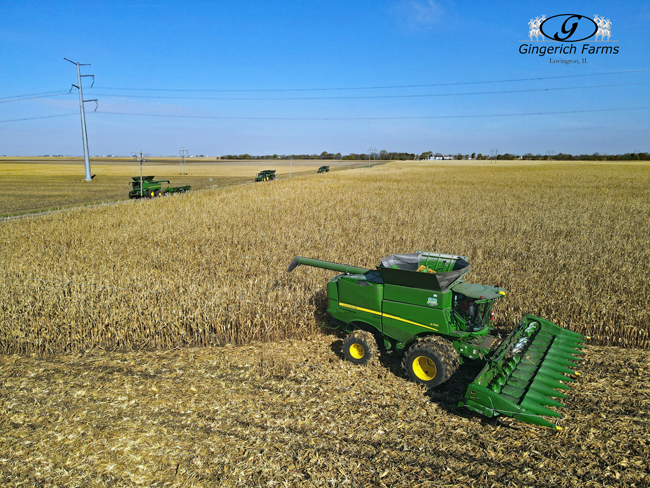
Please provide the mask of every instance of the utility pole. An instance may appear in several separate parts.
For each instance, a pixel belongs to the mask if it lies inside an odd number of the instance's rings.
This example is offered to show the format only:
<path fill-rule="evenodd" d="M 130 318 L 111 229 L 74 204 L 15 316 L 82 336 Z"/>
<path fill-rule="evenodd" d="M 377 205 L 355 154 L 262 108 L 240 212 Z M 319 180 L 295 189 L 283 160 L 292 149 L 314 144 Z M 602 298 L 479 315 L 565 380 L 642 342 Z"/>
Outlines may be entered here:
<path fill-rule="evenodd" d="M 187 175 L 186 168 L 186 163 L 185 159 L 188 154 L 188 150 L 184 148 L 183 148 L 179 151 L 181 162 L 180 161 L 181 167 L 181 175 Z M 185 173 L 183 170 L 184 164 L 185 166 Z"/>
<path fill-rule="evenodd" d="M 148 159 L 147 158 L 143 158 L 143 154 L 141 150 L 139 158 L 138 158 L 137 154 L 133 156 L 136 161 L 139 161 L 140 165 L 140 196 L 142 199 L 143 195 L 143 180 L 142 169 L 143 165 L 142 163 L 147 161 Z"/>
<path fill-rule="evenodd" d="M 72 87 L 78 88 L 81 119 L 82 137 L 84 153 L 85 173 L 85 181 L 92 181 L 92 178 L 90 169 L 88 145 L 86 127 L 84 103 L 87 102 L 94 101 L 96 104 L 96 111 L 98 103 L 97 99 L 85 100 L 83 99 L 83 95 L 81 79 L 83 77 L 92 77 L 93 81 L 91 88 L 94 84 L 94 75 L 80 75 L 80 66 L 90 66 L 90 64 L 81 64 L 70 60 L 66 58 L 63 59 L 76 65 L 77 71 L 77 77 L 78 85 L 72 84 Z"/>
<path fill-rule="evenodd" d="M 369 161 L 368 166 L 370 169 L 370 161 L 375 153 L 376 153 L 376 148 L 372 147 L 368 149 L 368 161 Z"/>

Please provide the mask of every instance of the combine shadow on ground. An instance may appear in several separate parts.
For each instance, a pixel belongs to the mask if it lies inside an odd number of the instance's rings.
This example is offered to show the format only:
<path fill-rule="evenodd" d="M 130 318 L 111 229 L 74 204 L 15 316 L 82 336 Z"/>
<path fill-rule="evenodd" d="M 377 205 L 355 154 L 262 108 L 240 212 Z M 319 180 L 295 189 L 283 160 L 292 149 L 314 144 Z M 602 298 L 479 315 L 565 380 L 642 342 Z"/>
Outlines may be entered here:
<path fill-rule="evenodd" d="M 459 368 L 449 381 L 440 386 L 429 389 L 423 391 L 423 395 L 442 409 L 454 415 L 466 418 L 480 418 L 482 423 L 489 425 L 497 425 L 498 417 L 490 418 L 484 417 L 473 412 L 464 407 L 459 406 L 459 402 L 463 401 L 469 384 L 477 377 L 484 365 L 481 361 L 466 360 Z M 379 362 L 381 366 L 387 369 L 394 375 L 406 381 L 410 381 L 402 365 L 402 357 L 396 353 L 380 349 Z M 342 362 L 346 360 L 343 351 L 343 340 L 346 336 L 346 332 L 336 329 L 323 329 L 323 334 L 332 340 L 330 348 Z"/>
<path fill-rule="evenodd" d="M 450 413 L 466 418 L 479 417 L 483 423 L 494 425 L 498 422 L 497 418 L 486 418 L 458 405 L 463 401 L 469 384 L 477 377 L 485 363 L 480 361 L 465 360 L 450 380 L 442 385 L 427 390 L 423 393 L 429 400 Z M 332 341 L 330 348 L 342 362 L 346 360 L 342 350 L 343 340 L 346 336 L 346 332 L 337 328 L 327 320 L 330 318 L 326 311 L 328 303 L 327 295 L 325 290 L 319 290 L 309 299 L 309 304 L 314 307 L 314 317 L 321 328 L 322 333 Z M 381 346 L 381 340 L 377 336 L 377 343 L 380 347 L 379 363 L 394 375 L 409 382 L 407 374 L 402 365 L 402 356 L 394 352 L 384 350 Z"/>

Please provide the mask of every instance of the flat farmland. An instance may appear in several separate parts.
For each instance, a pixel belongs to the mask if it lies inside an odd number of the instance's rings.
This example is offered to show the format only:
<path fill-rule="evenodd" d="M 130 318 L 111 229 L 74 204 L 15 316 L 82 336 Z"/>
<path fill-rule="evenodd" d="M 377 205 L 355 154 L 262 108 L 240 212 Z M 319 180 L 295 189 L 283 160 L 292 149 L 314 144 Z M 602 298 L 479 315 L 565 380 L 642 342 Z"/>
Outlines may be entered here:
<path fill-rule="evenodd" d="M 641 270 L 650 259 L 649 235 L 650 167 L 646 164 L 534 164 L 490 165 L 411 163 L 392 163 L 386 165 L 185 194 L 163 199 L 131 201 L 126 205 L 76 209 L 0 224 L 0 298 L 2 302 L 0 348 L 7 353 L 60 353 L 97 348 L 128 349 L 215 345 L 297 337 L 316 329 L 325 306 L 325 284 L 330 273 L 305 267 L 290 275 L 285 269 L 295 254 L 370 268 L 386 255 L 426 250 L 468 255 L 472 265 L 471 282 L 501 284 L 509 293 L 496 307 L 497 323 L 507 329 L 525 313 L 534 313 L 592 338 L 597 344 L 648 348 L 650 315 L 647 305 L 650 275 Z"/>
<path fill-rule="evenodd" d="M 95 176 L 92 182 L 84 182 L 85 174 L 83 159 L 58 157 L 22 158 L 1 157 L 0 162 L 0 184 L 3 190 L 0 200 L 0 217 L 76 206 L 114 202 L 128 199 L 131 177 L 140 175 L 140 164 L 132 159 L 116 158 L 91 158 L 91 174 Z M 152 175 L 162 179 L 169 179 L 172 186 L 190 185 L 195 190 L 252 182 L 259 171 L 266 169 L 276 169 L 278 178 L 315 172 L 322 164 L 331 165 L 331 171 L 363 165 L 357 161 L 333 161 L 297 160 L 293 162 L 281 160 L 257 160 L 223 161 L 212 158 L 189 158 L 185 166 L 186 175 L 180 175 L 180 160 L 172 158 L 152 158 L 144 163 L 143 175 Z"/>
<path fill-rule="evenodd" d="M 0 223 L 0 410 L 0 484 L 36 486 L 513 486 L 647 486 L 650 482 L 649 297 L 650 166 L 642 163 L 538 163 L 490 164 L 407 162 L 210 190 L 116 206 L 86 207 Z M 592 337 L 578 378 L 565 402 L 560 432 L 502 419 L 486 419 L 456 406 L 482 365 L 467 362 L 443 387 L 427 392 L 406 380 L 398 358 L 384 353 L 379 364 L 364 369 L 341 360 L 341 336 L 319 330 L 326 320 L 326 283 L 334 273 L 303 266 L 287 274 L 289 260 L 299 255 L 371 268 L 384 256 L 421 250 L 468 255 L 472 268 L 468 281 L 502 285 L 508 292 L 495 306 L 497 332 L 508 332 L 524 313 L 533 313 Z"/>

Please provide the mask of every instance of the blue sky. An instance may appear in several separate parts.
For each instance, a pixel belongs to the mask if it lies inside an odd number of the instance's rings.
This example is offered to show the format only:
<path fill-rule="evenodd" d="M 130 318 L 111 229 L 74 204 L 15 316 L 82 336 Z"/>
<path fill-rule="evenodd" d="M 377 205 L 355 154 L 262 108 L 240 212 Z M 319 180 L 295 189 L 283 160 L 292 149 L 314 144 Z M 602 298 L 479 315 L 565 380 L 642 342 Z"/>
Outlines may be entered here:
<path fill-rule="evenodd" d="M 84 98 L 100 100 L 96 114 L 94 103 L 86 103 L 90 155 L 128 155 L 135 151 L 172 156 L 185 146 L 191 154 L 286 154 L 332 152 L 365 152 L 371 147 L 392 151 L 457 153 L 530 152 L 612 153 L 650 150 L 650 70 L 650 26 L 649 2 L 553 2 L 462 2 L 444 0 L 183 2 L 171 0 L 123 1 L 3 1 L 0 6 L 0 154 L 19 155 L 59 154 L 82 155 L 81 135 L 77 92 L 66 93 L 76 78 L 76 68 L 62 58 L 89 64 L 81 72 L 95 75 L 95 86 L 84 77 Z M 534 55 L 518 53 L 521 41 L 529 41 L 528 20 L 544 13 L 547 17 L 567 13 L 604 16 L 611 20 L 611 43 L 584 41 L 594 46 L 618 46 L 619 54 Z M 552 59 L 580 60 L 585 57 L 587 64 L 551 63 Z M 16 100 L 11 97 L 44 93 L 47 97 Z M 473 83 L 513 79 L 526 81 Z"/>

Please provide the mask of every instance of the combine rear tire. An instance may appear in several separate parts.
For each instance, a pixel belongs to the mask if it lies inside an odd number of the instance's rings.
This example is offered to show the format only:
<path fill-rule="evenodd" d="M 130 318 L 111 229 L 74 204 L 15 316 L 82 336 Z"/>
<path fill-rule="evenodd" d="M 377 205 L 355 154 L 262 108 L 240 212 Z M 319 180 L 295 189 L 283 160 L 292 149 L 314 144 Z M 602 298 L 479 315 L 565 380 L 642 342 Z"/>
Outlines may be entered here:
<path fill-rule="evenodd" d="M 153 198 L 155 194 L 154 191 L 155 190 L 148 190 L 146 193 L 147 197 L 149 198 Z"/>
<path fill-rule="evenodd" d="M 161 194 L 160 190 L 155 190 L 154 192 L 154 196 L 157 197 L 161 196 Z"/>
<path fill-rule="evenodd" d="M 403 366 L 411 380 L 417 383 L 423 384 L 428 387 L 435 387 L 447 381 L 455 372 L 459 366 L 459 362 L 458 353 L 450 342 L 442 337 L 434 336 L 429 336 L 419 340 L 409 348 L 404 357 L 403 362 Z"/>
<path fill-rule="evenodd" d="M 360 365 L 365 365 L 375 360 L 378 356 L 378 349 L 376 341 L 372 333 L 361 330 L 357 330 L 348 335 L 343 342 L 343 351 L 345 358 L 353 363 Z"/>

